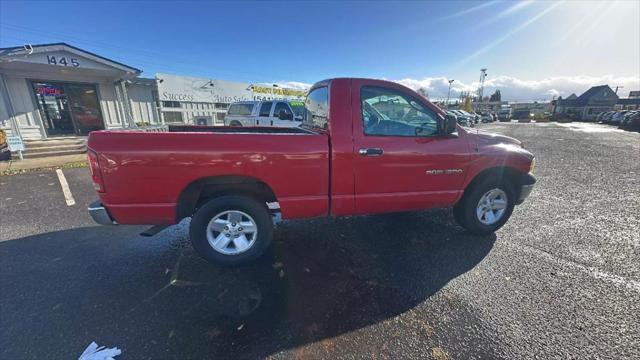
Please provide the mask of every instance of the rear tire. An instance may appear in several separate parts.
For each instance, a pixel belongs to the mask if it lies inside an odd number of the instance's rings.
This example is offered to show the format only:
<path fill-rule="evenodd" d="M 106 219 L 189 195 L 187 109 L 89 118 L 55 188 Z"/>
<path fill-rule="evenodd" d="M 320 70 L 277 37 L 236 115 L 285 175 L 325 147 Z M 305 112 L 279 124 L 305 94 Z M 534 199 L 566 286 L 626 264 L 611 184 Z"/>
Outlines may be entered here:
<path fill-rule="evenodd" d="M 489 234 L 498 230 L 507 222 L 511 215 L 515 205 L 516 199 L 516 192 L 513 185 L 504 179 L 496 179 L 492 177 L 486 177 L 475 184 L 466 192 L 461 200 L 455 205 L 453 211 L 457 223 L 473 234 L 484 235 Z"/>
<path fill-rule="evenodd" d="M 265 252 L 272 240 L 273 234 L 273 223 L 266 205 L 250 197 L 233 195 L 213 198 L 197 210 L 192 219 L 190 226 L 190 237 L 192 245 L 198 254 L 207 261 L 224 266 L 232 266 L 247 263 L 256 259 Z"/>

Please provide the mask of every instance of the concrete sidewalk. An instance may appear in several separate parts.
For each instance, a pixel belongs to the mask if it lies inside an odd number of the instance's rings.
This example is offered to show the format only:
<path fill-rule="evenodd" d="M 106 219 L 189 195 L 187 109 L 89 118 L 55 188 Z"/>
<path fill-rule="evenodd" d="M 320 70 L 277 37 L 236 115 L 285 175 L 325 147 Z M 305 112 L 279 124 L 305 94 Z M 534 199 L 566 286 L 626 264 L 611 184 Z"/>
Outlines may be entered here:
<path fill-rule="evenodd" d="M 30 170 L 34 169 L 58 167 L 70 164 L 79 163 L 86 163 L 86 154 L 75 154 L 71 155 L 68 155 L 49 157 L 20 160 L 4 161 L 0 162 L 0 175 L 1 175 L 14 170 L 18 171 L 23 170 Z"/>

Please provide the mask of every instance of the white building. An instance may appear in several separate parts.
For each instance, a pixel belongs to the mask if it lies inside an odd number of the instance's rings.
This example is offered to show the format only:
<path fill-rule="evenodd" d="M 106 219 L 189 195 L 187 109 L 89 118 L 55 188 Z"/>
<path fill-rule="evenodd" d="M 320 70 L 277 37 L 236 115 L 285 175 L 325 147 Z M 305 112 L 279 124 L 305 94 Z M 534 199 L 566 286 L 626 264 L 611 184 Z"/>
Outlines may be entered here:
<path fill-rule="evenodd" d="M 230 104 L 237 101 L 287 99 L 301 99 L 305 97 L 306 91 L 278 87 L 274 85 L 260 85 L 211 79 L 182 76 L 162 73 L 158 73 L 156 76 L 162 121 L 169 123 L 179 122 L 206 125 L 223 125 L 226 112 Z"/>
<path fill-rule="evenodd" d="M 155 79 L 139 78 L 141 70 L 64 43 L 55 43 L 5 48 L 0 48 L 0 127 L 9 133 L 19 135 L 26 140 L 40 140 L 59 137 L 83 136 L 94 130 L 122 128 L 133 128 L 172 123 L 223 125 L 226 111 L 230 103 L 243 100 L 283 99 L 299 99 L 304 97 L 305 91 L 282 88 L 272 85 L 259 85 L 202 78 L 186 77 L 168 74 L 157 74 Z"/>
<path fill-rule="evenodd" d="M 44 139 L 57 136 L 82 136 L 93 130 L 128 127 L 135 127 L 135 121 L 143 121 L 154 124 L 158 123 L 160 119 L 152 98 L 156 81 L 136 78 L 142 72 L 135 68 L 72 46 L 64 43 L 49 44 L 6 48 L 0 48 L 0 127 L 10 133 L 17 133 L 25 139 Z"/>

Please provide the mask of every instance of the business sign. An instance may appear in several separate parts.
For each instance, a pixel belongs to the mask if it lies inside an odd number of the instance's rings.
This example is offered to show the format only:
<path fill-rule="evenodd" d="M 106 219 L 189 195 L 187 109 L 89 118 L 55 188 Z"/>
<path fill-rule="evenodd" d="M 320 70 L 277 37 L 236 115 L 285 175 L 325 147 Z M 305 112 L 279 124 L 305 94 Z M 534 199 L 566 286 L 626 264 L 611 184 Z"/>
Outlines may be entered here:
<path fill-rule="evenodd" d="M 275 87 L 255 84 L 234 82 L 220 80 L 180 76 L 161 73 L 157 73 L 156 76 L 158 87 L 159 98 L 163 101 L 195 102 L 202 103 L 231 103 L 241 101 L 282 99 L 302 99 L 306 95 L 305 91 L 293 89 Z"/>
<path fill-rule="evenodd" d="M 25 149 L 24 144 L 20 136 L 12 135 L 7 137 L 6 141 L 10 151 L 24 151 Z"/>

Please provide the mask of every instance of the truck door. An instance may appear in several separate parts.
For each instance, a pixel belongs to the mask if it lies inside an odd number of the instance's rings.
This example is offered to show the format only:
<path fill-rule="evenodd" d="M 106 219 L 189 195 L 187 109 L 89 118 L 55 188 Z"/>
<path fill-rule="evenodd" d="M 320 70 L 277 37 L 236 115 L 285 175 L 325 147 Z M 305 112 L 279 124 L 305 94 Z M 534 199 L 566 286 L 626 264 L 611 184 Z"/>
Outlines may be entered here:
<path fill-rule="evenodd" d="M 357 213 L 368 213 L 402 211 L 442 206 L 450 206 L 460 194 L 468 161 L 468 149 L 466 141 L 455 134 L 439 135 L 438 124 L 443 118 L 422 99 L 400 86 L 365 80 L 352 80 L 352 108 L 354 151 L 355 208 Z"/>
<path fill-rule="evenodd" d="M 270 115 L 271 113 L 273 103 L 271 102 L 263 102 L 260 107 L 258 115 L 255 125 L 258 126 L 272 126 L 271 121 Z"/>

